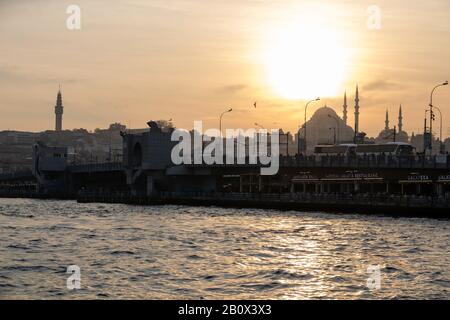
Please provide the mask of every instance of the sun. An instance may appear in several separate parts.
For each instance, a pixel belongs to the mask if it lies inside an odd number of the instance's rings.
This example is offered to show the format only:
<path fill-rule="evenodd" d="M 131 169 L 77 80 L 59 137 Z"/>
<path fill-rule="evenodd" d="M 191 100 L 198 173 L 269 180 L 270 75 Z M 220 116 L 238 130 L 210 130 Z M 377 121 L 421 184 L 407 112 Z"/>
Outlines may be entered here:
<path fill-rule="evenodd" d="M 325 25 L 300 19 L 299 22 L 285 24 L 272 32 L 265 51 L 264 59 L 267 75 L 270 85 L 280 97 L 288 99 L 306 99 L 316 97 L 334 96 L 338 93 L 346 77 L 350 57 L 349 52 L 346 48 L 343 37 L 334 29 Z"/>

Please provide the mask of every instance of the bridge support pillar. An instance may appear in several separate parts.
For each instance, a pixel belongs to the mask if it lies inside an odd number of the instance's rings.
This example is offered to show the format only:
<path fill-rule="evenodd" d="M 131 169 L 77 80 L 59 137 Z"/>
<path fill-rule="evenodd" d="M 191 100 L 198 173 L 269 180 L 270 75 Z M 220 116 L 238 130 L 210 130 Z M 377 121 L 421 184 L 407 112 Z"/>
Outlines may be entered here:
<path fill-rule="evenodd" d="M 443 191 L 442 184 L 436 183 L 434 186 L 434 191 L 436 195 L 440 197 L 441 196 L 443 196 Z"/>
<path fill-rule="evenodd" d="M 154 180 L 153 176 L 150 176 L 150 175 L 146 177 L 146 194 L 147 196 L 151 196 L 154 195 L 155 188 L 154 187 Z"/>

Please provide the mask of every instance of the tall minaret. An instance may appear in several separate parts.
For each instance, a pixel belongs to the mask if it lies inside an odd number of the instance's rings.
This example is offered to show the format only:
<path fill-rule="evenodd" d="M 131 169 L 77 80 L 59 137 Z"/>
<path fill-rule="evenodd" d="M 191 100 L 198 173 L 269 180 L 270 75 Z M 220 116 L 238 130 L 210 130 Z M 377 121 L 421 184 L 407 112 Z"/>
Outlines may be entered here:
<path fill-rule="evenodd" d="M 389 115 L 388 110 L 386 110 L 386 114 L 385 125 L 385 131 L 388 131 L 389 129 Z"/>
<path fill-rule="evenodd" d="M 355 126 L 354 131 L 355 129 L 355 135 L 359 133 L 359 92 L 358 85 L 356 86 L 355 103 Z"/>
<path fill-rule="evenodd" d="M 343 120 L 345 125 L 347 125 L 347 98 L 346 93 L 345 91 L 344 97 L 343 114 Z"/>
<path fill-rule="evenodd" d="M 401 103 L 399 109 L 398 124 L 398 128 L 399 132 L 402 132 L 403 130 L 403 120 L 402 111 L 402 107 Z"/>
<path fill-rule="evenodd" d="M 62 97 L 60 87 L 57 95 L 57 99 L 55 109 L 55 116 L 56 114 L 55 121 L 55 131 L 61 131 L 62 129 L 62 118 L 63 112 Z"/>

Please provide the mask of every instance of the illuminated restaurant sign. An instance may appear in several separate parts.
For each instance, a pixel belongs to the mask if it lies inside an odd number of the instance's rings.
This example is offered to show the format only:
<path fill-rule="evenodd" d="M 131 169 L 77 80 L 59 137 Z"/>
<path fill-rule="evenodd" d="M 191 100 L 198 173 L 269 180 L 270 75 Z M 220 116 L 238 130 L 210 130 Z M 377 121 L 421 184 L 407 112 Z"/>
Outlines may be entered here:
<path fill-rule="evenodd" d="M 324 179 L 354 179 L 358 180 L 365 179 L 373 179 L 380 178 L 378 174 L 379 173 L 367 173 L 353 172 L 351 173 L 346 173 L 341 175 L 339 174 L 333 174 L 325 175 Z"/>
<path fill-rule="evenodd" d="M 439 176 L 438 181 L 450 181 L 450 174 L 448 175 L 443 175 Z"/>
<path fill-rule="evenodd" d="M 293 178 L 293 180 L 301 180 L 299 181 L 308 180 L 318 180 L 318 177 L 314 175 L 308 174 L 301 174 L 303 175 L 298 175 Z"/>
<path fill-rule="evenodd" d="M 427 175 L 409 175 L 408 178 L 409 181 L 425 181 L 430 180 L 430 177 Z"/>

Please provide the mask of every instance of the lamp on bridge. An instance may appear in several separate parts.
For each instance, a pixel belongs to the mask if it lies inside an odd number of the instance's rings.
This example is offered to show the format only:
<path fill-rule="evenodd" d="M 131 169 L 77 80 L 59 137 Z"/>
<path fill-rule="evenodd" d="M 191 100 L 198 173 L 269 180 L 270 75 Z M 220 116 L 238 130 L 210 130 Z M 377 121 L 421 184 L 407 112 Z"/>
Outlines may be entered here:
<path fill-rule="evenodd" d="M 304 139 L 305 155 L 307 152 L 307 134 L 306 136 L 307 130 L 307 109 L 310 103 L 317 101 L 320 101 L 320 99 L 319 97 L 313 100 L 308 101 L 305 106 L 304 119 Z"/>
<path fill-rule="evenodd" d="M 221 113 L 219 121 L 219 126 L 220 134 L 222 134 L 222 118 L 224 114 L 232 112 L 233 109 L 231 108 Z"/>
<path fill-rule="evenodd" d="M 442 86 L 444 86 L 448 85 L 448 81 L 444 81 L 446 82 L 436 85 L 432 90 L 430 96 L 430 101 L 429 105 L 430 109 L 429 108 L 430 114 L 430 122 L 429 127 L 431 142 L 433 133 L 432 128 L 433 122 L 435 118 L 433 110 L 433 95 L 436 89 Z M 439 108 L 435 107 L 438 111 L 440 114 L 440 140 L 441 147 L 440 149 L 442 154 L 443 149 L 442 146 L 442 114 Z M 432 141 L 430 145 L 429 144 L 430 154 L 432 151 Z M 425 127 L 425 131 L 426 133 L 426 129 Z"/>

